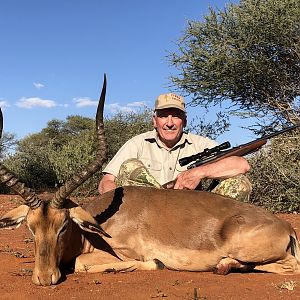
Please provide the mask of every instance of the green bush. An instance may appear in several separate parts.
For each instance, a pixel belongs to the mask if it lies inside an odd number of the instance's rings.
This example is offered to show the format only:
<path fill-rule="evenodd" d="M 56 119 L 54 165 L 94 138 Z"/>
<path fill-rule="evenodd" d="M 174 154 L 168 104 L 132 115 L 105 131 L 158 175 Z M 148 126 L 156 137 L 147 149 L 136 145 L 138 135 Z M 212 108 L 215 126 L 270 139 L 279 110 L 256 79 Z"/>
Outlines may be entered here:
<path fill-rule="evenodd" d="M 96 137 L 93 131 L 89 130 L 84 130 L 77 135 L 70 138 L 67 143 L 60 147 L 56 147 L 55 142 L 50 140 L 48 147 L 48 158 L 52 167 L 57 177 L 59 187 L 74 174 L 75 174 L 80 170 L 85 168 L 91 161 L 95 160 L 96 150 L 96 144 L 95 139 Z M 93 176 L 78 188 L 75 192 L 76 195 L 86 195 L 94 194 L 97 189 L 98 182 L 99 180 L 99 176 Z"/>
<path fill-rule="evenodd" d="M 95 132 L 95 121 L 91 119 L 78 116 L 69 116 L 66 121 L 53 120 L 48 122 L 48 126 L 39 133 L 30 135 L 19 141 L 14 155 L 12 155 L 4 161 L 4 165 L 16 174 L 17 177 L 29 187 L 38 190 L 52 190 L 60 186 L 74 174 L 86 166 L 95 159 L 97 144 Z M 151 120 L 151 111 L 146 109 L 144 111 L 133 113 L 119 113 L 109 119 L 105 120 L 105 133 L 108 146 L 108 160 L 112 158 L 121 146 L 131 137 L 147 130 L 152 129 Z M 78 188 L 73 194 L 79 196 L 89 196 L 97 193 L 97 189 L 101 174 L 98 172 Z M 6 187 L 2 185 L 3 192 L 7 191 Z"/>
<path fill-rule="evenodd" d="M 253 157 L 250 161 L 252 167 L 250 173 L 250 179 L 253 185 L 253 191 L 250 201 L 257 205 L 263 206 L 273 212 L 289 212 L 300 211 L 300 151 L 299 147 L 300 141 L 300 133 L 296 131 L 291 134 L 282 136 L 272 139 L 271 143 L 263 148 L 258 154 Z"/>
<path fill-rule="evenodd" d="M 55 187 L 57 182 L 56 174 L 52 168 L 46 152 L 44 148 L 40 148 L 40 150 L 36 149 L 36 153 L 30 152 L 18 152 L 4 160 L 3 164 L 16 175 L 16 177 L 20 179 L 20 181 L 24 182 L 27 186 L 36 190 L 43 190 Z"/>

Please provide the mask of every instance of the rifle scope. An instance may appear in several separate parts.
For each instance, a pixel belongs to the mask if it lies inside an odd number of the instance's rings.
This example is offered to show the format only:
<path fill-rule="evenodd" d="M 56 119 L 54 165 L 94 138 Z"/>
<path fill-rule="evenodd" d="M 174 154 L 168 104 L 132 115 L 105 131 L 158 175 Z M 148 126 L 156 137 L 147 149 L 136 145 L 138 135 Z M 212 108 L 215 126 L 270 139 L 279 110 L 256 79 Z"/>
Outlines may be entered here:
<path fill-rule="evenodd" d="M 184 166 L 196 160 L 200 159 L 204 157 L 207 157 L 222 150 L 224 150 L 230 148 L 231 146 L 230 142 L 227 141 L 215 147 L 211 148 L 206 148 L 201 152 L 197 153 L 197 154 L 186 157 L 179 159 L 179 162 L 180 166 Z"/>

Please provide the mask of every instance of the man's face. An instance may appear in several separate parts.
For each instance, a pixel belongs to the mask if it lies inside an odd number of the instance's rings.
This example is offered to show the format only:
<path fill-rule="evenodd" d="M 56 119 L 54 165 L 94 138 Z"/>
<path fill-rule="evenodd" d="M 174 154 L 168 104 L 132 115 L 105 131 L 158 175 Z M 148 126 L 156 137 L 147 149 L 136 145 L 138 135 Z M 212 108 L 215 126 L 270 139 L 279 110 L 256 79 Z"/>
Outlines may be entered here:
<path fill-rule="evenodd" d="M 184 112 L 178 109 L 174 108 L 168 108 L 164 109 L 158 109 L 153 117 L 153 124 L 157 131 L 160 139 L 168 148 L 172 148 L 180 139 L 183 131 L 183 129 L 186 125 L 186 117 Z"/>

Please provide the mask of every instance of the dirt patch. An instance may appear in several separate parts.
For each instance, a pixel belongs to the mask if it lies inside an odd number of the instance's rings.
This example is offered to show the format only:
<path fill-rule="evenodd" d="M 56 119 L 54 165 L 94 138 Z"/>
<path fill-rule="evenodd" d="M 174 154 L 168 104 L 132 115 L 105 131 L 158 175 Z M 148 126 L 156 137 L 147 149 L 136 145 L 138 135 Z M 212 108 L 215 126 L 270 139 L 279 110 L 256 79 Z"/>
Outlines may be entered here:
<path fill-rule="evenodd" d="M 209 272 L 202 273 L 192 272 L 182 272 L 166 270 L 156 271 L 137 271 L 121 274 L 88 274 L 80 273 L 70 274 L 58 285 L 47 287 L 35 286 L 31 281 L 31 274 L 34 263 L 33 242 L 31 235 L 25 225 L 21 225 L 17 230 L 0 229 L 0 299 L 119 299 L 189 299 L 193 300 L 216 299 L 265 299 L 300 299 L 300 275 L 294 275 L 286 276 L 273 274 L 253 273 L 232 273 L 222 277 Z M 0 215 L 17 206 L 19 202 L 18 196 L 8 196 L 0 195 Z M 278 215 L 282 218 L 290 222 L 300 237 L 300 215 Z"/>

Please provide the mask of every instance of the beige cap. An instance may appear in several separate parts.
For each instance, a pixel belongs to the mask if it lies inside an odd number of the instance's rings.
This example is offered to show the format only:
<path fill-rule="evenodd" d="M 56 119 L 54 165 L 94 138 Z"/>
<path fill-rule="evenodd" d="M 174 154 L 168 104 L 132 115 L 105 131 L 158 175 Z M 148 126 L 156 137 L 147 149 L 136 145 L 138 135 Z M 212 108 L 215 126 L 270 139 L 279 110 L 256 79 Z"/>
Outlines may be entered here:
<path fill-rule="evenodd" d="M 169 93 L 167 94 L 163 94 L 158 96 L 155 103 L 155 110 L 169 108 L 176 108 L 186 112 L 184 98 L 181 96 L 177 95 L 173 93 Z"/>

